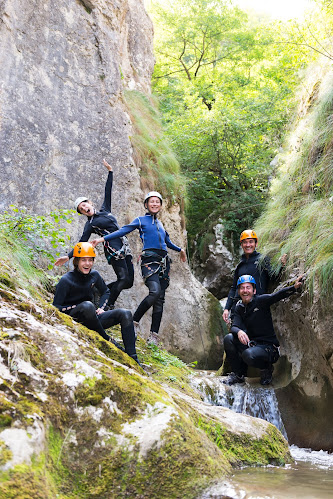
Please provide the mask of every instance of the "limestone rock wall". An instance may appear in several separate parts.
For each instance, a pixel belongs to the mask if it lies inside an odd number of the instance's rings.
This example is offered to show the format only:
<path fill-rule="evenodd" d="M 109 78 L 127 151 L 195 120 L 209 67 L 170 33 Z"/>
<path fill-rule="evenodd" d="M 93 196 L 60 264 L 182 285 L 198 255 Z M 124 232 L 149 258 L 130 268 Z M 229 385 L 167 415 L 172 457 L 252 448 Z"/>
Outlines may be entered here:
<path fill-rule="evenodd" d="M 331 305 L 323 304 L 315 293 L 313 302 L 305 292 L 301 297 L 293 297 L 278 304 L 274 310 L 275 326 L 281 345 L 281 358 L 277 365 L 275 376 L 280 386 L 276 391 L 282 416 L 290 441 L 302 447 L 310 447 L 314 449 L 324 449 L 332 451 L 333 447 L 333 428 L 331 423 L 333 416 L 333 362 L 331 337 L 332 333 L 331 322 L 333 310 Z"/>
<path fill-rule="evenodd" d="M 149 94 L 154 61 L 152 48 L 153 36 L 152 24 L 144 8 L 143 0 L 38 0 L 31 2 L 24 0 L 5 0 L 0 3 L 0 89 L 0 177 L 2 188 L 0 207 L 5 210 L 10 204 L 21 205 L 36 213 L 47 213 L 52 210 L 72 208 L 74 200 L 79 196 L 88 196 L 98 208 L 103 200 L 104 185 L 107 173 L 101 162 L 104 156 L 114 166 L 114 182 L 112 208 L 120 224 L 127 223 L 143 212 L 139 170 L 135 163 L 130 139 L 133 131 L 122 93 L 125 88 Z M 185 360 L 198 361 L 207 366 L 207 358 L 211 349 L 217 352 L 213 364 L 221 363 L 221 352 L 217 344 L 218 332 L 210 313 L 219 314 L 216 303 L 211 306 L 212 298 L 192 276 L 187 265 L 180 265 L 175 254 L 170 288 L 168 292 L 161 334 L 168 348 L 180 352 Z M 135 287 L 123 293 L 118 303 L 133 310 L 147 292 L 136 265 Z M 175 243 L 186 244 L 177 205 L 162 216 Z M 79 239 L 85 220 L 75 214 L 71 233 L 73 244 Z M 107 282 L 114 278 L 113 271 L 101 255 L 96 264 Z M 140 250 L 139 237 L 133 234 L 130 238 L 136 260 Z M 142 326 L 144 336 L 149 334 L 149 320 L 144 319 Z"/>
<path fill-rule="evenodd" d="M 231 248 L 228 248 L 224 237 L 224 229 L 222 223 L 217 223 L 207 232 L 206 237 L 208 241 L 197 244 L 192 261 L 193 272 L 197 278 L 203 285 L 207 289 L 215 296 L 219 299 L 221 299 L 227 296 L 233 281 L 233 271 L 238 262 L 235 248 L 230 244 Z M 199 248 L 202 244 L 202 249 Z"/>

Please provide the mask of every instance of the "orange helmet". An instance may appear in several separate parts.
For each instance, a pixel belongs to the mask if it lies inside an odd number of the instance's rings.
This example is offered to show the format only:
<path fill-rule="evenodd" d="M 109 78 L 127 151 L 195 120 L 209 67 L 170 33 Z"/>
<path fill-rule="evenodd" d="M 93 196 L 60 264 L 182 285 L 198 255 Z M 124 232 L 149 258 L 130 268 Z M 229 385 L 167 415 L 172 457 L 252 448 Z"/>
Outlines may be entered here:
<path fill-rule="evenodd" d="M 88 242 L 78 242 L 74 247 L 73 253 L 73 257 L 96 257 L 96 253 L 94 247 Z"/>
<path fill-rule="evenodd" d="M 248 238 L 255 239 L 257 242 L 258 240 L 258 238 L 256 232 L 254 230 L 248 229 L 243 231 L 240 236 L 240 242 Z"/>

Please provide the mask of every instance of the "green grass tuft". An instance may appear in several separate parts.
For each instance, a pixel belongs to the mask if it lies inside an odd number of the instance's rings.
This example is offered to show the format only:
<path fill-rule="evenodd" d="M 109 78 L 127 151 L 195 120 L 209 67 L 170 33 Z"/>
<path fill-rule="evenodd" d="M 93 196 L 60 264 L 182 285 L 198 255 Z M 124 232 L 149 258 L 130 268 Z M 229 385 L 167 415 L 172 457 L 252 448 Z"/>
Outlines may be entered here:
<path fill-rule="evenodd" d="M 156 189 L 169 199 L 171 203 L 179 203 L 183 209 L 186 196 L 186 181 L 180 172 L 180 166 L 176 157 L 164 135 L 161 121 L 157 106 L 154 101 L 149 99 L 138 91 L 127 91 L 124 92 L 125 101 L 134 126 L 135 133 L 131 138 L 132 143 L 136 154 L 136 162 L 141 169 L 142 187 L 149 190 Z"/>
<path fill-rule="evenodd" d="M 255 228 L 259 234 L 261 251 L 271 255 L 276 265 L 282 253 L 288 253 L 287 274 L 292 271 L 307 272 L 308 276 L 307 282 L 310 292 L 317 288 L 324 299 L 331 299 L 333 294 L 331 279 L 333 271 L 333 233 L 332 229 L 333 215 L 333 129 L 332 125 L 333 115 L 333 74 L 328 74 L 322 84 L 316 101 L 311 103 L 304 118 L 298 118 L 298 124 L 293 139 L 298 136 L 298 147 L 289 145 L 289 153 L 284 156 L 283 162 L 271 187 L 271 198 L 264 213 L 258 220 Z"/>

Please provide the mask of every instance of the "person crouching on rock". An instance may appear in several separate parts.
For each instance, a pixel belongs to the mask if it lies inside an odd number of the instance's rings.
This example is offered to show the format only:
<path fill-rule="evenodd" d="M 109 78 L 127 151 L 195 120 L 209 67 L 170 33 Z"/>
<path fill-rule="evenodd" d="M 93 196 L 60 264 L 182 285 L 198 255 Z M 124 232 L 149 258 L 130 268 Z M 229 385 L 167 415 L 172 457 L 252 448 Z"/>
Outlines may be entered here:
<path fill-rule="evenodd" d="M 244 275 L 238 278 L 237 286 L 240 298 L 235 309 L 231 332 L 224 337 L 224 347 L 226 356 L 232 367 L 232 371 L 224 383 L 230 385 L 238 383 L 244 383 L 248 365 L 260 369 L 260 383 L 265 386 L 272 382 L 273 364 L 279 359 L 279 342 L 274 331 L 270 307 L 273 304 L 293 294 L 302 284 L 303 277 L 297 278 L 295 284 L 271 294 L 256 295 L 256 282 L 252 275 Z"/>
<path fill-rule="evenodd" d="M 119 230 L 103 237 L 92 241 L 93 246 L 105 241 L 109 241 L 127 234 L 138 228 L 143 245 L 143 251 L 141 255 L 141 270 L 144 281 L 149 290 L 149 294 L 139 305 L 133 316 L 133 320 L 138 323 L 149 308 L 153 307 L 151 328 L 148 342 L 157 345 L 159 341 L 158 335 L 162 316 L 166 290 L 169 285 L 170 260 L 167 253 L 167 247 L 180 253 L 180 258 L 182 262 L 186 262 L 186 254 L 184 250 L 172 243 L 168 234 L 157 217 L 161 209 L 163 200 L 161 194 L 155 191 L 147 193 L 144 199 L 144 206 L 147 210 L 146 215 L 135 218 L 130 224 L 124 226 Z"/>
<path fill-rule="evenodd" d="M 135 335 L 132 314 L 129 310 L 125 309 L 104 310 L 107 304 L 110 292 L 104 281 L 98 272 L 92 269 L 96 255 L 95 250 L 91 244 L 87 242 L 80 242 L 75 245 L 73 252 L 73 258 L 74 270 L 68 272 L 62 277 L 57 285 L 53 303 L 60 311 L 69 315 L 78 322 L 100 334 L 105 340 L 110 341 L 119 348 L 121 348 L 117 342 L 109 337 L 105 330 L 106 329 L 117 324 L 121 324 L 121 333 L 126 353 L 131 357 L 140 365 L 136 352 L 135 343 Z M 101 296 L 98 309 L 93 303 L 93 291 L 95 288 Z"/>
<path fill-rule="evenodd" d="M 101 236 L 111 233 L 118 230 L 119 226 L 115 217 L 111 212 L 111 199 L 113 180 L 113 173 L 112 168 L 104 158 L 103 163 L 109 172 L 106 182 L 104 200 L 100 211 L 96 210 L 92 202 L 85 196 L 77 198 L 73 205 L 79 214 L 86 215 L 88 219 L 84 227 L 80 242 L 87 242 L 93 232 Z M 113 309 L 115 302 L 122 290 L 131 288 L 133 286 L 134 274 L 131 251 L 126 237 L 122 238 L 118 238 L 113 239 L 112 246 L 105 242 L 104 249 L 105 256 L 108 262 L 112 267 L 117 277 L 117 280 L 109 284 L 110 294 L 108 301 L 108 308 Z M 58 258 L 55 263 L 56 266 L 61 266 L 74 256 L 72 250 L 67 256 L 63 256 Z"/>

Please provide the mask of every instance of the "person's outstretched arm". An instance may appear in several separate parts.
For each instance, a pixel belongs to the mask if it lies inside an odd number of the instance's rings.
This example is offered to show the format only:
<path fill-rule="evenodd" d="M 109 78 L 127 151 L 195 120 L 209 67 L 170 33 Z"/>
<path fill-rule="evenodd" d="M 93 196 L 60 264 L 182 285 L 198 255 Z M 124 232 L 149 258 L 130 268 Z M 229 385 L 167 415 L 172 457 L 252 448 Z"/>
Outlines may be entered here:
<path fill-rule="evenodd" d="M 106 235 L 105 236 L 91 241 L 91 244 L 95 247 L 99 244 L 103 242 L 107 241 L 120 237 L 122 237 L 135 230 L 140 228 L 140 223 L 139 218 L 135 218 L 130 224 L 124 226 L 120 229 L 116 231 Z"/>
<path fill-rule="evenodd" d="M 112 189 L 113 181 L 113 173 L 111 165 L 108 164 L 105 159 L 103 159 L 103 163 L 109 172 L 105 186 L 104 199 L 101 209 L 101 211 L 104 211 L 111 212 Z"/>
<path fill-rule="evenodd" d="M 87 242 L 89 239 L 92 233 L 92 227 L 88 220 L 84 227 L 84 229 L 80 239 L 79 242 Z M 64 264 L 70 260 L 73 256 L 73 248 L 68 254 L 67 256 L 63 256 L 58 258 L 54 264 L 54 266 L 60 266 Z"/>

